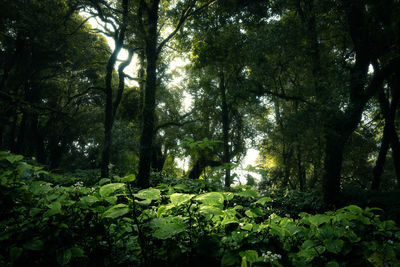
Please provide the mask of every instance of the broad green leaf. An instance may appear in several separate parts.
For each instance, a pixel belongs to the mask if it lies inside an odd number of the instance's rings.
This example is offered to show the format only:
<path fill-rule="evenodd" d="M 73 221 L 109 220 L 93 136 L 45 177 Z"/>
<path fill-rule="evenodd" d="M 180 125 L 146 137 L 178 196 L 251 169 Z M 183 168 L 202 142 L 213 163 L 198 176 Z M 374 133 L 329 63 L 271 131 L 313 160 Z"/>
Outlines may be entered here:
<path fill-rule="evenodd" d="M 31 210 L 30 208 L 29 214 L 32 218 L 33 217 L 40 213 L 42 210 L 43 209 L 37 208 L 32 208 Z"/>
<path fill-rule="evenodd" d="M 109 196 L 109 195 L 125 185 L 124 183 L 110 183 L 112 184 L 107 184 L 102 186 L 99 191 L 100 195 L 104 198 Z"/>
<path fill-rule="evenodd" d="M 331 261 L 327 263 L 326 266 L 327 267 L 339 267 L 340 265 L 335 261 Z"/>
<path fill-rule="evenodd" d="M 243 258 L 244 256 L 248 262 L 252 263 L 256 262 L 258 258 L 258 254 L 257 251 L 253 250 L 245 250 L 247 251 L 243 251 L 238 254 Z"/>
<path fill-rule="evenodd" d="M 233 199 L 235 195 L 234 193 L 230 192 L 225 192 L 221 193 L 223 194 L 225 200 L 228 201 Z"/>
<path fill-rule="evenodd" d="M 324 240 L 324 244 L 328 251 L 336 254 L 340 252 L 341 251 L 344 244 L 344 241 L 340 239 L 337 239 L 333 240 Z"/>
<path fill-rule="evenodd" d="M 111 181 L 111 179 L 107 178 L 102 178 L 98 183 L 100 186 L 104 185 L 104 184 L 112 182 Z"/>
<path fill-rule="evenodd" d="M 250 223 L 247 223 L 241 226 L 241 228 L 242 230 L 251 231 L 253 227 L 254 226 Z"/>
<path fill-rule="evenodd" d="M 103 213 L 103 217 L 108 218 L 112 218 L 114 219 L 124 215 L 128 213 L 129 211 L 129 209 L 127 205 L 125 204 L 118 204 L 114 206 L 107 210 Z"/>
<path fill-rule="evenodd" d="M 72 258 L 83 257 L 84 255 L 84 250 L 82 248 L 78 247 L 73 247 L 70 249 L 72 256 Z"/>
<path fill-rule="evenodd" d="M 199 211 L 200 214 L 205 215 L 210 215 L 219 216 L 223 215 L 222 209 L 215 206 L 207 205 L 201 205 Z"/>
<path fill-rule="evenodd" d="M 175 193 L 171 195 L 170 194 L 170 199 L 172 204 L 176 206 L 183 204 L 187 202 L 196 195 L 190 194 Z"/>
<path fill-rule="evenodd" d="M 309 218 L 310 223 L 316 226 L 318 226 L 324 223 L 329 223 L 330 219 L 330 216 L 322 214 L 318 214 L 310 217 Z"/>
<path fill-rule="evenodd" d="M 159 239 L 167 239 L 179 233 L 184 232 L 185 228 L 179 221 L 175 220 L 173 220 L 177 218 L 154 218 L 150 223 L 151 226 L 156 229 L 152 234 L 155 237 Z"/>
<path fill-rule="evenodd" d="M 174 188 L 174 189 L 178 191 L 185 192 L 190 192 L 190 188 L 187 186 L 183 184 L 179 184 L 172 187 Z"/>
<path fill-rule="evenodd" d="M 140 200 L 142 201 L 135 200 L 135 204 L 136 203 L 141 206 L 148 206 L 150 205 L 152 200 L 148 199 L 144 199 L 146 200 Z"/>
<path fill-rule="evenodd" d="M 301 247 L 301 248 L 307 250 L 305 249 L 310 249 L 316 246 L 317 244 L 317 242 L 313 240 L 307 239 L 309 240 L 305 240 Z"/>
<path fill-rule="evenodd" d="M 132 182 L 136 180 L 136 176 L 134 174 L 130 174 L 120 179 L 122 181 L 120 182 L 128 183 Z"/>
<path fill-rule="evenodd" d="M 246 211 L 245 213 L 248 217 L 253 218 L 261 217 L 263 216 L 263 212 L 260 208 L 256 207 L 257 208 L 251 208 L 251 209 Z"/>
<path fill-rule="evenodd" d="M 240 258 L 235 254 L 229 251 L 228 251 L 223 255 L 222 259 L 221 264 L 223 267 L 228 266 L 236 265 L 240 262 Z"/>
<path fill-rule="evenodd" d="M 23 156 L 19 155 L 10 155 L 6 157 L 6 160 L 13 164 L 14 163 L 23 159 Z"/>
<path fill-rule="evenodd" d="M 195 200 L 201 201 L 203 203 L 207 205 L 223 205 L 224 201 L 224 197 L 222 193 L 218 192 L 211 192 L 203 194 L 202 194 L 196 197 Z"/>
<path fill-rule="evenodd" d="M 263 197 L 261 198 L 254 203 L 258 204 L 263 205 L 267 202 L 271 202 L 274 200 L 270 197 Z"/>
<path fill-rule="evenodd" d="M 39 251 L 43 249 L 43 241 L 39 239 L 33 239 L 24 244 L 24 249 L 36 251 Z"/>
<path fill-rule="evenodd" d="M 141 199 L 148 200 L 160 200 L 160 196 L 161 194 L 160 190 L 153 188 L 150 188 L 139 191 L 137 194 L 134 195 L 134 196 Z"/>
<path fill-rule="evenodd" d="M 313 248 L 304 249 L 300 250 L 297 254 L 301 259 L 302 257 L 302 262 L 307 263 L 311 262 L 314 258 L 319 257 L 326 249 L 325 247 L 321 246 L 311 247 Z"/>
<path fill-rule="evenodd" d="M 174 205 L 170 204 L 166 205 L 160 205 L 158 208 L 157 213 L 157 217 L 160 217 L 166 212 L 174 207 Z"/>
<path fill-rule="evenodd" d="M 11 262 L 13 262 L 19 258 L 23 251 L 23 249 L 18 247 L 14 247 L 10 249 L 10 258 Z"/>
<path fill-rule="evenodd" d="M 81 197 L 80 200 L 83 204 L 87 205 L 91 205 L 96 202 L 100 200 L 97 197 L 93 196 L 83 196 L 85 197 Z"/>
<path fill-rule="evenodd" d="M 71 259 L 72 255 L 71 250 L 67 249 L 68 250 L 61 250 L 57 251 L 56 256 L 58 264 L 60 264 L 62 266 L 67 265 Z"/>
<path fill-rule="evenodd" d="M 109 196 L 104 199 L 110 204 L 113 205 L 115 205 L 118 199 L 117 196 Z"/>
<path fill-rule="evenodd" d="M 237 196 L 244 197 L 252 197 L 257 198 L 258 196 L 258 192 L 252 189 L 244 189 L 246 190 L 236 193 Z"/>
<path fill-rule="evenodd" d="M 328 240 L 336 238 L 336 234 L 337 234 L 332 227 L 333 226 L 328 225 L 324 224 L 326 225 L 323 225 L 318 228 L 317 229 L 315 234 L 317 238 L 318 238 L 321 240 Z"/>
<path fill-rule="evenodd" d="M 338 210 L 339 212 L 343 212 L 344 210 L 344 212 L 349 211 L 354 214 L 362 214 L 363 210 L 359 207 L 355 205 L 350 205 L 345 207 L 344 207 Z"/>
<path fill-rule="evenodd" d="M 43 215 L 48 216 L 52 216 L 56 214 L 60 214 L 61 212 L 61 207 L 62 207 L 60 202 L 53 202 L 46 206 L 50 209 Z"/>
<path fill-rule="evenodd" d="M 239 224 L 239 221 L 235 218 L 224 218 L 221 223 L 221 225 L 235 224 Z"/>

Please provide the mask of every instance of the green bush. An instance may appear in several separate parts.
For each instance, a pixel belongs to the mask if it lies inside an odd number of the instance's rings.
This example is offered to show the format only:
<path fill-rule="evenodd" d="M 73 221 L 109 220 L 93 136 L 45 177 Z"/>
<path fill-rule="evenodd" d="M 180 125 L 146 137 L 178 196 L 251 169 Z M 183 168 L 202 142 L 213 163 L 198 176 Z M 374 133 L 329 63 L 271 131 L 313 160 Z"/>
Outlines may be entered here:
<path fill-rule="evenodd" d="M 259 196 L 258 192 L 246 186 L 237 187 L 233 192 L 208 191 L 183 184 L 164 184 L 139 191 L 131 186 L 136 176 L 130 175 L 112 180 L 104 178 L 92 187 L 85 187 L 80 181 L 71 186 L 59 186 L 40 179 L 44 175 L 50 175 L 39 168 L 24 162 L 22 157 L 1 152 L 0 157 L 0 194 L 1 213 L 0 228 L 0 266 L 22 265 L 69 266 L 185 266 L 189 265 L 226 266 L 399 266 L 400 232 L 393 221 L 382 221 L 376 213 L 379 209 L 363 209 L 353 205 L 321 214 L 301 213 L 292 218 L 289 214 L 279 217 L 276 212 L 274 195 Z"/>

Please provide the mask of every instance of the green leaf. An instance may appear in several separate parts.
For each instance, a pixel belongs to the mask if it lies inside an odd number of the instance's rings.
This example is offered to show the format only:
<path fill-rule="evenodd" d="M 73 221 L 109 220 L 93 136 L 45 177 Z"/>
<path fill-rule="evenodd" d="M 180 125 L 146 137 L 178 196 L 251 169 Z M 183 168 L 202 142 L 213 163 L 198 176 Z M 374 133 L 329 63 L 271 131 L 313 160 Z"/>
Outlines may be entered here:
<path fill-rule="evenodd" d="M 99 191 L 100 195 L 104 198 L 108 196 L 112 193 L 114 192 L 125 185 L 124 183 L 110 183 L 112 184 L 107 184 L 101 187 Z"/>
<path fill-rule="evenodd" d="M 67 265 L 71 259 L 72 255 L 71 250 L 67 249 L 68 250 L 61 250 L 57 251 L 56 256 L 58 264 L 60 264 L 62 266 Z"/>
<path fill-rule="evenodd" d="M 39 251 L 43 249 L 43 241 L 39 239 L 33 239 L 24 244 L 24 249 L 35 251 Z"/>
<path fill-rule="evenodd" d="M 248 231 L 251 231 L 253 227 L 254 226 L 250 223 L 248 223 L 244 224 L 242 227 L 241 225 L 241 229 Z"/>
<path fill-rule="evenodd" d="M 185 229 L 183 225 L 177 221 L 173 220 L 177 218 L 155 218 L 150 223 L 152 227 L 156 229 L 152 234 L 155 238 L 162 239 L 167 239 L 175 235 L 184 231 Z"/>
<path fill-rule="evenodd" d="M 258 204 L 263 205 L 267 202 L 271 202 L 274 200 L 270 197 L 263 197 L 261 198 L 257 201 L 254 203 Z"/>
<path fill-rule="evenodd" d="M 227 201 L 232 200 L 234 198 L 235 194 L 231 192 L 223 192 L 224 199 Z"/>
<path fill-rule="evenodd" d="M 97 197 L 93 196 L 83 196 L 85 197 L 81 197 L 80 200 L 83 204 L 87 205 L 91 205 L 96 202 L 100 200 Z"/>
<path fill-rule="evenodd" d="M 48 216 L 52 216 L 56 214 L 60 214 L 61 212 L 61 207 L 62 207 L 60 202 L 53 202 L 46 206 L 50 208 L 49 209 L 44 215 L 50 217 Z"/>
<path fill-rule="evenodd" d="M 224 197 L 222 193 L 218 192 L 211 192 L 203 194 L 202 194 L 196 197 L 195 200 L 201 201 L 203 203 L 207 205 L 223 205 L 224 201 Z"/>
<path fill-rule="evenodd" d="M 121 182 L 128 183 L 132 182 L 136 180 L 136 176 L 134 174 L 130 174 L 120 179 Z"/>
<path fill-rule="evenodd" d="M 338 210 L 338 211 L 342 212 L 345 211 L 343 212 L 349 211 L 354 214 L 362 214 L 363 210 L 359 207 L 355 205 L 350 205 L 345 207 L 344 207 Z"/>
<path fill-rule="evenodd" d="M 246 211 L 245 213 L 248 217 L 253 218 L 261 217 L 263 216 L 263 212 L 260 208 L 256 207 Z"/>
<path fill-rule="evenodd" d="M 23 251 L 23 249 L 18 247 L 14 247 L 10 249 L 10 261 L 13 262 L 18 259 L 21 255 Z"/>
<path fill-rule="evenodd" d="M 257 251 L 253 250 L 245 250 L 247 251 L 243 251 L 238 254 L 243 258 L 245 257 L 247 261 L 250 261 L 248 262 L 252 263 L 256 262 L 258 258 L 258 254 Z"/>
<path fill-rule="evenodd" d="M 330 219 L 330 216 L 321 214 L 319 214 L 309 217 L 309 219 L 310 223 L 316 226 L 318 226 L 324 223 L 329 223 Z"/>
<path fill-rule="evenodd" d="M 331 261 L 327 263 L 326 266 L 327 267 L 339 267 L 340 265 L 335 261 Z"/>
<path fill-rule="evenodd" d="M 244 197 L 252 197 L 257 198 L 258 196 L 258 192 L 252 189 L 244 189 L 246 190 L 236 193 L 237 196 Z"/>
<path fill-rule="evenodd" d="M 14 163 L 18 161 L 21 161 L 23 158 L 23 156 L 19 155 L 10 155 L 6 157 L 6 160 L 13 164 Z"/>
<path fill-rule="evenodd" d="M 238 264 L 240 259 L 237 255 L 238 254 L 233 254 L 232 252 L 228 251 L 223 255 L 222 259 L 221 264 L 223 267 L 228 266 L 236 265 Z"/>
<path fill-rule="evenodd" d="M 74 247 L 70 249 L 72 257 L 72 258 L 83 257 L 84 257 L 84 250 L 82 248 L 78 247 Z"/>
<path fill-rule="evenodd" d="M 200 214 L 208 216 L 207 215 L 219 216 L 223 215 L 222 209 L 219 208 L 215 206 L 207 205 L 201 205 L 199 211 Z"/>
<path fill-rule="evenodd" d="M 153 188 L 150 188 L 139 191 L 137 194 L 134 195 L 134 196 L 141 199 L 150 200 L 160 200 L 160 196 L 161 194 L 160 190 Z"/>
<path fill-rule="evenodd" d="M 340 252 L 341 251 L 344 244 L 344 241 L 340 239 L 337 239 L 333 240 L 324 240 L 324 244 L 326 248 L 329 252 L 336 253 L 336 254 Z"/>
<path fill-rule="evenodd" d="M 304 249 L 300 250 L 297 254 L 297 256 L 301 258 L 302 262 L 307 263 L 311 262 L 314 258 L 319 257 L 326 249 L 325 247 L 321 246 L 311 247 L 313 248 Z"/>
<path fill-rule="evenodd" d="M 128 213 L 129 211 L 129 209 L 127 205 L 125 204 L 118 204 L 114 206 L 107 210 L 103 213 L 103 217 L 107 218 L 111 218 L 114 219 L 124 215 Z"/>
<path fill-rule="evenodd" d="M 176 206 L 181 205 L 187 202 L 195 196 L 196 195 L 190 194 L 175 193 L 171 195 L 170 194 L 170 199 L 172 204 Z"/>
<path fill-rule="evenodd" d="M 106 197 L 105 200 L 112 205 L 115 205 L 118 199 L 117 196 L 108 196 L 110 197 Z"/>
<path fill-rule="evenodd" d="M 98 183 L 100 186 L 104 185 L 104 184 L 112 182 L 111 181 L 111 179 L 107 178 L 102 178 Z"/>
<path fill-rule="evenodd" d="M 190 192 L 190 188 L 187 186 L 183 184 L 179 184 L 172 187 L 174 188 L 174 189 L 178 191 L 185 192 Z"/>

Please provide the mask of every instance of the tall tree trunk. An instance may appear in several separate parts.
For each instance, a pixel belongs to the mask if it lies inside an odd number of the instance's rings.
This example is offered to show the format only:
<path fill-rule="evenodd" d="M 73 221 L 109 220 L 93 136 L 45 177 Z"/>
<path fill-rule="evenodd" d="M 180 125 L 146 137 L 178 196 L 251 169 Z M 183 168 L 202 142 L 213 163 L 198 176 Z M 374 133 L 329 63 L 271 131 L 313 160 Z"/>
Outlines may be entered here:
<path fill-rule="evenodd" d="M 157 60 L 158 56 L 157 51 L 157 39 L 158 35 L 157 33 L 158 15 L 159 1 L 155 0 L 147 9 L 147 30 L 145 54 L 146 58 L 146 70 L 145 93 L 144 105 L 142 114 L 143 124 L 140 140 L 139 157 L 139 169 L 137 178 L 138 186 L 142 188 L 147 188 L 149 185 L 152 151 L 154 132 L 155 110 L 155 98 L 157 83 Z"/>
<path fill-rule="evenodd" d="M 386 158 L 387 152 L 389 148 L 389 144 L 392 144 L 393 152 L 396 150 L 396 145 L 393 144 L 396 143 L 395 137 L 396 139 L 397 135 L 394 123 L 396 111 L 399 103 L 399 96 L 400 98 L 399 90 L 395 91 L 392 87 L 392 100 L 390 104 L 384 92 L 382 87 L 379 93 L 379 100 L 381 111 L 383 114 L 385 121 L 385 123 L 381 145 L 377 161 L 375 166 L 373 170 L 373 179 L 371 187 L 372 190 L 379 190 L 383 171 Z"/>
<path fill-rule="evenodd" d="M 229 188 L 231 183 L 231 173 L 230 166 L 228 166 L 230 162 L 230 157 L 229 134 L 229 130 L 230 126 L 229 119 L 229 112 L 227 102 L 226 90 L 226 86 L 223 72 L 221 72 L 220 75 L 220 79 L 219 88 L 221 96 L 222 106 L 221 117 L 222 117 L 223 139 L 224 152 L 223 157 L 223 163 L 226 164 L 225 175 L 225 187 Z"/>
<path fill-rule="evenodd" d="M 383 171 L 386 159 L 386 157 L 389 147 L 391 136 L 390 138 L 391 133 L 388 125 L 385 125 L 383 135 L 379 152 L 377 160 L 375 165 L 373 169 L 373 178 L 371 186 L 371 190 L 374 190 L 379 191 L 381 182 L 381 178 Z"/>
<path fill-rule="evenodd" d="M 113 103 L 112 75 L 117 58 L 119 53 L 122 48 L 125 37 L 125 35 L 128 11 L 128 0 L 124 0 L 122 4 L 123 10 L 123 21 L 121 26 L 119 30 L 115 34 L 114 40 L 115 42 L 115 48 L 109 59 L 106 67 L 105 88 L 106 101 L 105 110 L 104 133 L 104 141 L 102 153 L 101 168 L 101 177 L 109 177 L 109 173 L 110 153 L 112 141 L 112 129 L 115 117 L 115 114 L 121 99 L 117 97 L 116 103 Z M 119 91 L 121 90 L 121 78 L 124 79 L 123 70 L 122 68 L 122 78 L 120 72 L 119 74 L 120 78 Z M 124 88 L 123 80 L 122 83 L 122 92 Z"/>
<path fill-rule="evenodd" d="M 395 129 L 394 127 L 393 129 L 392 140 L 391 144 L 392 150 L 392 156 L 394 163 L 395 171 L 398 183 L 399 190 L 400 188 L 400 143 L 399 138 Z"/>
<path fill-rule="evenodd" d="M 324 201 L 327 206 L 331 206 L 336 204 L 338 199 L 338 195 L 340 191 L 340 179 L 342 164 L 344 147 L 345 141 L 345 137 L 339 136 L 329 135 L 326 139 L 324 166 L 324 173 L 322 181 L 322 188 L 324 196 Z"/>
<path fill-rule="evenodd" d="M 18 135 L 17 140 L 15 144 L 14 151 L 11 152 L 18 154 L 23 152 L 22 149 L 24 144 L 25 138 L 26 127 L 27 121 L 27 117 L 26 112 L 23 112 L 20 124 L 19 123 Z"/>

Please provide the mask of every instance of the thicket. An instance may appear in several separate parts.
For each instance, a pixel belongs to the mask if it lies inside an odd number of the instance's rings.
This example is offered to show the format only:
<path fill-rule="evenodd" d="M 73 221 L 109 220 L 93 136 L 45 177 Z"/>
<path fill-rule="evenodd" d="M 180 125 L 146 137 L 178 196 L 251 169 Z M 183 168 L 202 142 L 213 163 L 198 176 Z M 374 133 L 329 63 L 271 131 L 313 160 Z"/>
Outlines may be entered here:
<path fill-rule="evenodd" d="M 229 191 L 217 191 L 206 182 L 179 179 L 142 190 L 137 190 L 134 185 L 135 176 L 104 178 L 94 185 L 88 187 L 78 179 L 71 185 L 60 185 L 61 177 L 50 173 L 35 164 L 27 162 L 22 156 L 1 152 L 0 157 L 0 219 L 0 265 L 5 266 L 58 266 L 186 266 L 190 265 L 217 266 L 400 266 L 400 230 L 393 220 L 381 220 L 380 215 L 383 211 L 378 208 L 361 208 L 352 204 L 333 211 L 312 214 L 320 209 L 318 195 L 311 193 L 302 194 L 289 191 L 270 192 L 257 190 L 247 186 L 238 186 Z M 308 199 L 309 203 L 300 202 L 302 198 Z M 300 211 L 309 209 L 308 213 Z"/>

